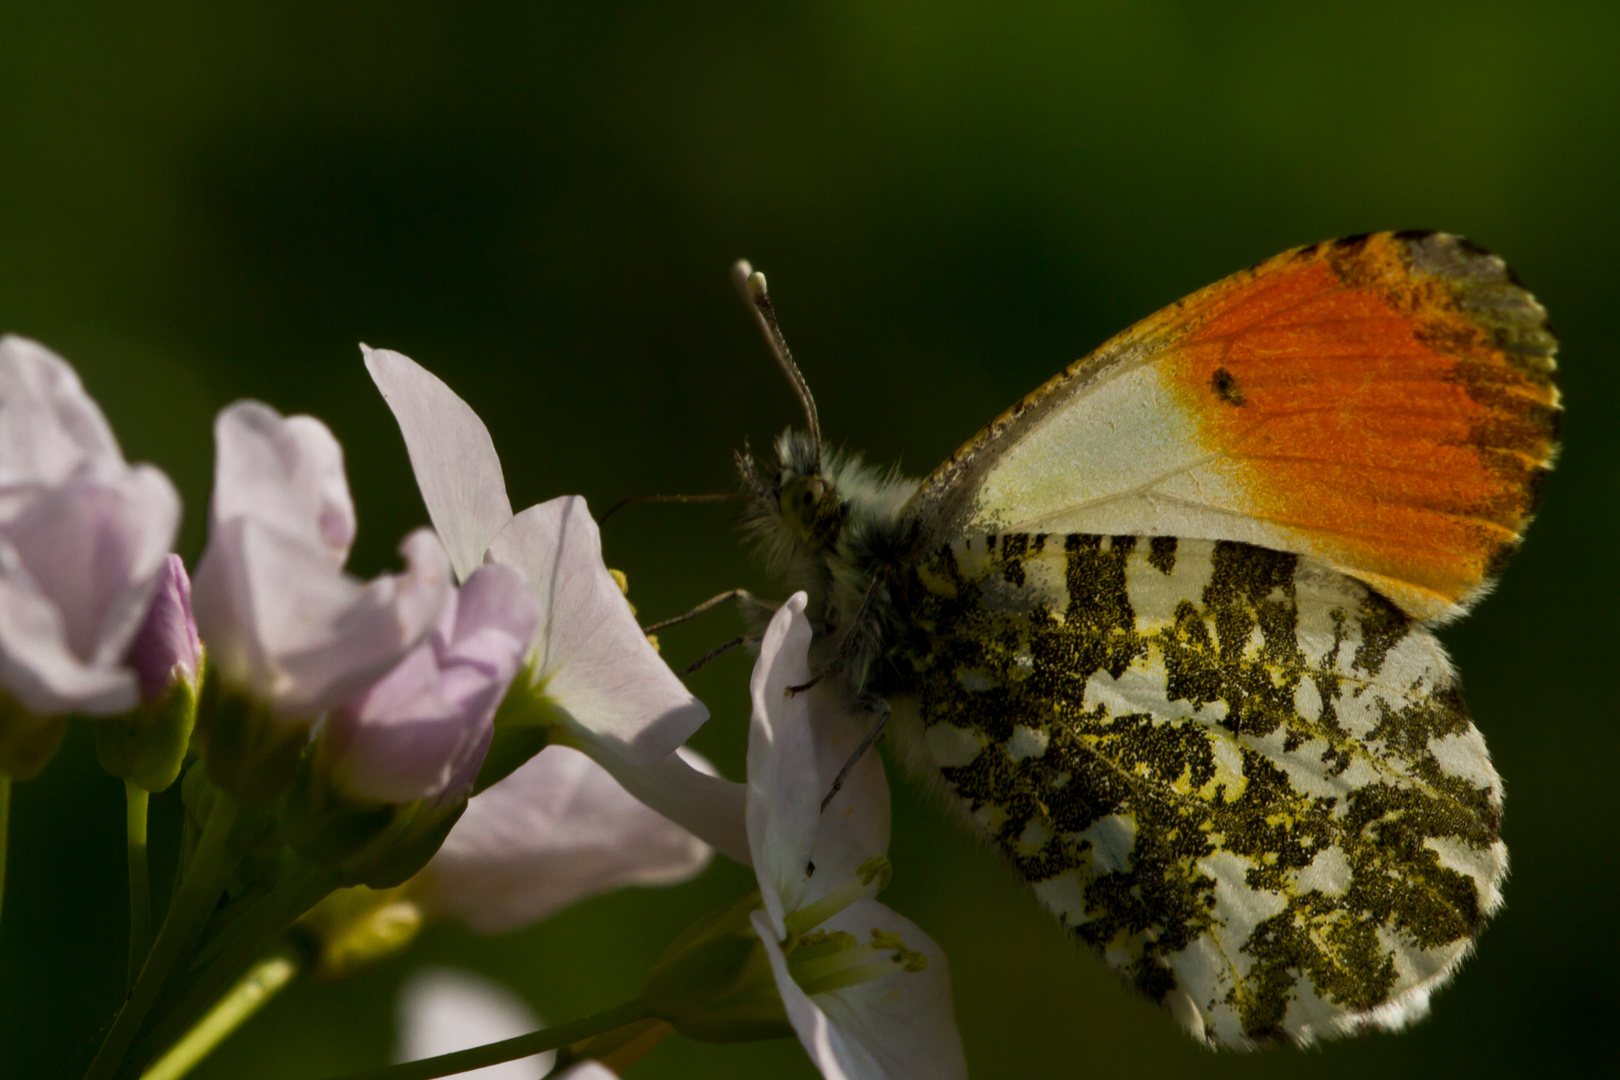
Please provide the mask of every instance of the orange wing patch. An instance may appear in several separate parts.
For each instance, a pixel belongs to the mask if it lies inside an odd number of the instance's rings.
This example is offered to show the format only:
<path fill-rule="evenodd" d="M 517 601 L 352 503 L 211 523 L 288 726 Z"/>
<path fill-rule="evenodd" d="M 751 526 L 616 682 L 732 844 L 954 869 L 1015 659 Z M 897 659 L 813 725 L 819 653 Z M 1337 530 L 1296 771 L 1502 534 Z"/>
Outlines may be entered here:
<path fill-rule="evenodd" d="M 1333 241 L 1284 254 L 1193 295 L 1154 319 L 1170 340 L 1158 362 L 1211 452 L 1235 461 L 1254 516 L 1314 535 L 1319 556 L 1348 569 L 1421 618 L 1454 614 L 1487 584 L 1516 545 L 1535 505 L 1538 482 L 1555 453 L 1559 410 L 1553 355 L 1557 347 L 1539 303 L 1510 276 L 1501 260 L 1445 233 L 1385 234 Z"/>

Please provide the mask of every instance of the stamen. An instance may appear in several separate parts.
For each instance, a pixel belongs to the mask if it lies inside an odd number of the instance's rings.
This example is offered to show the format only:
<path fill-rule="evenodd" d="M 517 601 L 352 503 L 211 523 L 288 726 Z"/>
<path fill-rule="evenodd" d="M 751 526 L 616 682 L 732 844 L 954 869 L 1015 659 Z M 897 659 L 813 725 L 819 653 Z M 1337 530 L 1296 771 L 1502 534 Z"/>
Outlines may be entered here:
<path fill-rule="evenodd" d="M 916 973 L 927 969 L 928 956 L 906 946 L 898 936 L 873 928 L 871 944 L 858 944 L 854 936 L 846 932 L 810 935 L 800 941 L 788 955 L 789 968 L 794 980 L 805 993 L 812 995 L 853 986 L 898 973 Z"/>
<path fill-rule="evenodd" d="M 888 884 L 892 876 L 892 866 L 886 857 L 878 856 L 863 863 L 857 870 L 854 878 L 815 902 L 785 916 L 784 924 L 791 935 L 805 934 L 860 899 L 868 899 L 877 896 Z"/>
<path fill-rule="evenodd" d="M 898 935 L 874 928 L 871 932 L 874 947 L 895 952 L 894 961 L 902 966 L 906 972 L 920 972 L 928 966 L 928 956 L 907 947 Z"/>

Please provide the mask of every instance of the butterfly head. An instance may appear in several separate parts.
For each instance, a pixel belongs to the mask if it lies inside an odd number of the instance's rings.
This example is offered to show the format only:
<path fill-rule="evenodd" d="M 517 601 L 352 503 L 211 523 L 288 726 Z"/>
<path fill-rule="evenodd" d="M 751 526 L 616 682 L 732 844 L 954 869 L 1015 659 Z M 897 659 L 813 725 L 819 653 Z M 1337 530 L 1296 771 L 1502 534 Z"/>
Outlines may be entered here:
<path fill-rule="evenodd" d="M 788 430 L 775 441 L 775 462 L 758 462 L 748 450 L 738 455 L 739 468 L 751 502 L 748 515 L 756 533 L 772 537 L 791 552 L 813 553 L 831 550 L 838 541 L 847 509 L 833 480 L 822 473 L 820 448 L 803 432 Z"/>
<path fill-rule="evenodd" d="M 886 561 L 903 545 L 899 512 L 916 485 L 894 473 L 883 474 L 864 465 L 858 456 L 823 447 L 815 401 L 785 342 L 763 276 L 742 260 L 733 269 L 734 282 L 750 308 L 778 364 L 798 397 L 806 419 L 805 430 L 787 430 L 775 440 L 775 461 L 757 461 L 746 448 L 737 458 L 750 505 L 744 520 L 773 564 L 800 567 L 794 578 L 808 587 L 828 578 L 858 578 L 871 560 Z"/>

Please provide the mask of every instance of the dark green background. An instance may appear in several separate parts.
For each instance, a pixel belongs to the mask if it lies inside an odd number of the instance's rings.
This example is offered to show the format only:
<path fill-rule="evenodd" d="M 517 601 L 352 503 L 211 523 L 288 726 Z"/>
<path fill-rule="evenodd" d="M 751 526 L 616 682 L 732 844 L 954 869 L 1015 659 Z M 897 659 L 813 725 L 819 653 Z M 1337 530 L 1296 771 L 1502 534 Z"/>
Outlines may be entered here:
<path fill-rule="evenodd" d="M 245 395 L 322 417 L 345 443 L 362 526 L 352 567 L 367 575 L 391 565 L 396 540 L 425 519 L 398 435 L 360 365 L 357 341 L 404 350 L 445 377 L 489 423 L 517 506 L 580 491 L 599 509 L 627 493 L 728 491 L 731 450 L 793 421 L 795 408 L 725 277 L 739 255 L 765 269 L 831 438 L 922 473 L 1014 399 L 1110 334 L 1204 283 L 1293 245 L 1379 228 L 1444 227 L 1505 253 L 1549 308 L 1563 342 L 1567 448 L 1528 543 L 1494 596 L 1445 636 L 1508 785 L 1509 901 L 1431 1020 L 1408 1034 L 1246 1056 L 1204 1053 L 1072 946 L 1006 872 L 898 783 L 891 902 L 935 935 L 951 957 L 959 1021 L 975 1075 L 1511 1076 L 1612 1064 L 1617 1047 L 1615 588 L 1617 171 L 1620 167 L 1620 8 L 1543 2 L 1319 5 L 824 3 L 578 4 L 79 4 L 0 5 L 0 327 L 39 338 L 75 362 L 134 458 L 163 465 L 186 494 L 186 555 L 201 547 L 214 410 Z M 120 996 L 125 920 L 120 797 L 79 732 L 42 778 L 18 787 L 0 963 L 0 1076 L 51 1077 L 87 1045 Z M 197 1075 L 310 1078 L 385 1060 L 394 987 L 414 965 L 451 960 L 497 975 L 557 1020 L 625 998 L 668 938 L 748 880 L 736 866 L 717 866 L 693 886 L 609 896 L 499 940 L 439 928 L 407 956 L 348 984 L 296 986 Z M 605 530 L 609 561 L 628 570 L 642 614 L 658 618 L 729 585 L 774 589 L 740 551 L 727 507 L 630 508 Z M 644 1076 L 809 1075 L 795 1043 L 710 1048 L 672 1037 L 637 1069 Z M 692 680 L 715 714 L 696 744 L 740 775 L 747 660 L 733 655 Z M 666 655 L 680 665 L 736 630 L 729 615 L 665 636 Z"/>

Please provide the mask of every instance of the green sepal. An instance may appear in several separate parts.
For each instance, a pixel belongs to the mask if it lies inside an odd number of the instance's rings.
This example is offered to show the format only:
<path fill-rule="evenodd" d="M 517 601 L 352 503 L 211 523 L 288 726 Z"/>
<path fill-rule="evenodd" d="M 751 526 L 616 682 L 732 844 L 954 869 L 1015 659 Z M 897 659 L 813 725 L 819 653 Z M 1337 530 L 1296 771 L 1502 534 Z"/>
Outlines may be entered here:
<path fill-rule="evenodd" d="M 420 872 L 437 852 L 466 808 L 466 800 L 448 806 L 434 808 L 421 801 L 400 808 L 402 824 L 387 839 L 387 843 L 376 845 L 344 864 L 345 883 L 361 884 L 374 889 L 388 889 L 402 884 Z"/>
<path fill-rule="evenodd" d="M 753 1041 L 793 1035 L 765 950 L 749 916 L 762 905 L 757 889 L 700 920 L 678 937 L 647 973 L 640 1000 L 651 1014 L 670 1023 L 678 1031 L 694 1040 L 720 1043 Z"/>
<path fill-rule="evenodd" d="M 332 788 L 319 765 L 317 747 L 311 745 L 306 748 L 292 781 L 281 794 L 277 807 L 281 835 L 288 846 L 320 866 L 336 870 L 345 861 L 374 842 L 394 826 L 397 808 L 390 804 L 346 797 Z"/>
<path fill-rule="evenodd" d="M 548 745 L 552 729 L 564 719 L 555 702 L 543 693 L 543 684 L 534 684 L 532 664 L 518 674 L 495 712 L 492 741 L 473 786 L 473 794 L 477 794 L 514 772 Z"/>
<path fill-rule="evenodd" d="M 301 756 L 308 741 L 309 724 L 274 718 L 264 706 L 226 687 L 211 673 L 204 681 L 195 732 L 212 782 L 235 797 L 242 806 L 269 806 L 291 784 L 298 770 Z"/>
<path fill-rule="evenodd" d="M 128 714 L 95 721 L 97 756 L 106 772 L 154 793 L 166 790 L 179 776 L 190 742 L 197 715 L 199 694 L 196 682 L 185 678 L 175 680 L 164 697 L 156 702 L 144 702 Z"/>
<path fill-rule="evenodd" d="M 401 805 L 356 798 L 337 789 L 329 781 L 318 744 L 308 747 L 291 784 L 285 789 L 278 804 L 279 831 L 287 845 L 316 864 L 338 872 L 343 884 L 388 888 L 400 884 L 421 869 L 437 850 L 465 808 L 465 798 L 447 806 L 432 806 L 422 799 Z"/>
<path fill-rule="evenodd" d="M 61 744 L 66 730 L 66 718 L 62 716 L 36 717 L 0 688 L 0 774 L 15 780 L 28 780 L 37 775 L 54 756 Z"/>

